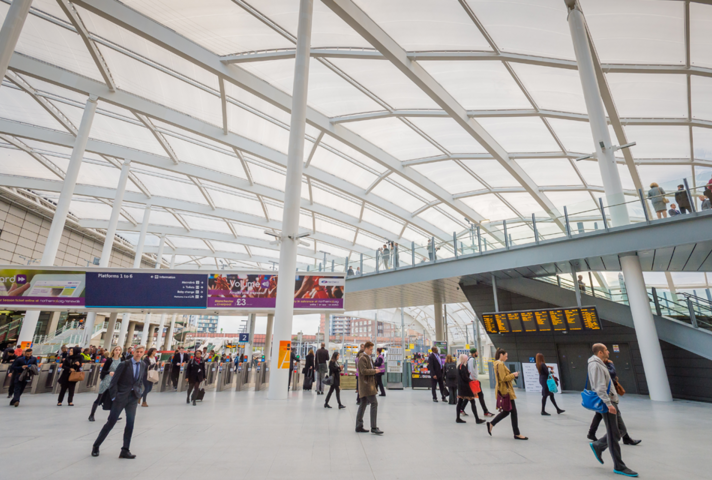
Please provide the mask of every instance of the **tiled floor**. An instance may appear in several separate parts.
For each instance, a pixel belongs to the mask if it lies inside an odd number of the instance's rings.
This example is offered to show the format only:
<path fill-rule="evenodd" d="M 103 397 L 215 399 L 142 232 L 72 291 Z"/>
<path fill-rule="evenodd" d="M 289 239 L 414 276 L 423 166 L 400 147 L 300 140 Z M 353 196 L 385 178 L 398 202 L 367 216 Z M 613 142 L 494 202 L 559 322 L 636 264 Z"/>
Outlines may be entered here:
<path fill-rule="evenodd" d="M 508 420 L 497 426 L 491 439 L 483 425 L 475 425 L 470 414 L 467 424 L 455 424 L 454 406 L 432 403 L 429 391 L 389 391 L 386 398 L 379 397 L 379 427 L 386 432 L 382 437 L 354 432 L 356 409 L 354 391 L 343 391 L 347 410 L 323 409 L 323 397 L 310 392 L 291 392 L 289 401 L 267 401 L 265 392 L 208 392 L 204 402 L 195 407 L 186 404 L 182 393 L 151 393 L 148 408 L 139 407 L 132 445 L 136 460 L 118 460 L 124 421 L 120 421 L 103 446 L 100 458 L 90 457 L 91 446 L 107 415 L 100 411 L 94 424 L 86 421 L 94 394 L 78 394 L 73 407 L 55 407 L 53 395 L 25 395 L 20 408 L 0 406 L 0 478 L 47 479 L 177 479 L 214 478 L 245 479 L 438 479 L 451 478 L 566 479 L 614 477 L 610 457 L 606 452 L 603 467 L 594 460 L 585 437 L 592 414 L 580 407 L 577 393 L 563 395 L 564 416 L 540 417 L 540 396 L 518 393 L 521 432 L 531 438 L 528 442 L 513 441 Z M 647 479 L 709 479 L 711 466 L 712 405 L 681 401 L 670 404 L 654 404 L 643 397 L 625 396 L 621 405 L 624 417 L 634 438 L 644 439 L 639 447 L 622 446 L 624 461 Z M 488 406 L 494 407 L 492 391 L 486 390 Z"/>

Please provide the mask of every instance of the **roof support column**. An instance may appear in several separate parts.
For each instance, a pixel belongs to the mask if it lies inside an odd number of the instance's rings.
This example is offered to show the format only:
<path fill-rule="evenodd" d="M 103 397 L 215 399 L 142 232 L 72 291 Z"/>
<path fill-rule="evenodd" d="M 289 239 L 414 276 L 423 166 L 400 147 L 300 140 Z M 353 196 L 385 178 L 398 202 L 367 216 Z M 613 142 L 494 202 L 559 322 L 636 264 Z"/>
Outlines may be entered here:
<path fill-rule="evenodd" d="M 613 226 L 628 225 L 629 219 L 619 173 L 615 161 L 613 147 L 608 130 L 604 108 L 598 84 L 590 45 L 588 41 L 583 14 L 578 7 L 576 0 L 564 0 L 569 9 L 568 21 L 572 38 L 595 147 Z M 650 397 L 654 401 L 673 401 L 658 336 L 653 317 L 650 308 L 644 279 L 640 262 L 636 255 L 621 257 L 621 263 L 637 337 L 644 366 Z"/>
<path fill-rule="evenodd" d="M 435 338 L 436 341 L 444 341 L 443 334 L 443 304 L 438 302 L 434 304 L 433 308 L 434 308 Z"/>
<path fill-rule="evenodd" d="M 270 362 L 271 354 L 271 340 L 273 332 L 274 318 L 274 314 L 267 314 L 267 322 L 265 339 L 264 350 L 265 364 L 268 364 Z"/>
<path fill-rule="evenodd" d="M 97 97 L 91 95 L 86 103 L 80 126 L 78 130 L 69 164 L 67 168 L 60 195 L 44 249 L 40 266 L 53 266 L 63 233 L 66 221 L 83 158 L 91 127 L 97 106 Z M 18 344 L 22 342 L 32 342 L 39 317 L 40 311 L 27 311 L 24 319 L 18 340 Z"/>
<path fill-rule="evenodd" d="M 307 103 L 309 64 L 312 23 L 313 0 L 300 0 L 300 4 L 292 103 L 286 180 L 279 265 L 280 282 L 277 291 L 275 314 L 275 328 L 272 350 L 278 354 L 280 341 L 291 341 L 294 298 L 293 286 L 296 278 L 296 264 L 302 179 Z M 286 399 L 289 370 L 288 365 L 279 365 L 279 354 L 271 358 L 271 379 L 267 399 L 276 400 Z"/>
<path fill-rule="evenodd" d="M 149 347 L 148 342 L 153 339 L 149 337 L 150 327 L 151 314 L 147 313 L 144 317 L 144 323 L 140 345 L 145 346 L 147 350 Z M 155 269 L 160 269 L 162 262 L 162 258 L 165 245 L 165 234 L 160 236 L 160 240 Z"/>
<path fill-rule="evenodd" d="M 251 312 L 248 316 L 248 328 L 249 338 L 248 342 L 245 346 L 245 354 L 249 363 L 251 363 L 253 359 L 252 355 L 254 351 L 254 335 L 256 320 L 256 314 Z"/>
<path fill-rule="evenodd" d="M 166 319 L 167 313 L 162 313 L 160 318 L 160 322 L 156 332 L 158 332 L 157 339 L 155 344 L 156 348 L 160 348 L 162 344 L 161 340 L 162 340 L 163 331 Z M 176 255 L 175 254 L 171 256 L 170 269 L 175 269 L 175 259 Z M 160 256 L 157 262 L 160 266 L 161 260 Z"/>
<path fill-rule="evenodd" d="M 109 266 L 111 254 L 113 246 L 119 218 L 121 214 L 123 199 L 130 171 L 131 160 L 125 160 L 122 167 L 110 218 L 100 259 L 99 268 L 103 269 Z M 89 312 L 86 319 L 82 346 L 87 347 L 91 342 L 96 316 L 96 312 Z M 115 324 L 115 314 L 112 315 Z M 113 337 L 113 330 L 110 332 Z"/>
<path fill-rule="evenodd" d="M 32 0 L 14 0 L 11 4 L 6 17 L 0 30 L 0 79 L 4 78 L 11 58 L 13 54 L 20 36 L 26 19 L 32 4 Z"/>

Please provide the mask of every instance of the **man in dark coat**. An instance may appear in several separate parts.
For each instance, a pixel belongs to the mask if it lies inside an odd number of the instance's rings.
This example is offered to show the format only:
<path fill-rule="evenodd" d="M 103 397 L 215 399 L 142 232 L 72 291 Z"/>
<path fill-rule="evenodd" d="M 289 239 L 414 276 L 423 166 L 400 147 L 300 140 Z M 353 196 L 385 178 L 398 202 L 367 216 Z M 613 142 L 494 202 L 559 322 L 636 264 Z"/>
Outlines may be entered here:
<path fill-rule="evenodd" d="M 428 360 L 428 367 L 431 377 L 431 383 L 433 402 L 437 403 L 438 402 L 436 394 L 436 386 L 440 386 L 439 387 L 443 402 L 446 402 L 449 394 L 444 385 L 443 380 L 443 373 L 438 348 L 434 346 Z"/>
<path fill-rule="evenodd" d="M 177 389 L 181 366 L 184 366 L 188 362 L 190 357 L 189 354 L 184 351 L 183 347 L 179 347 L 172 358 L 171 362 L 172 366 L 171 371 L 171 378 L 175 391 Z"/>
<path fill-rule="evenodd" d="M 675 193 L 675 200 L 679 209 L 681 214 L 685 214 L 691 212 L 691 210 L 688 193 L 684 186 L 685 185 L 678 185 L 678 189 Z"/>
<path fill-rule="evenodd" d="M 191 399 L 191 390 L 192 392 L 192 402 L 195 407 L 196 403 L 196 397 L 200 389 L 200 384 L 206 377 L 205 363 L 202 359 L 202 352 L 196 349 L 194 358 L 189 361 L 185 372 L 185 376 L 189 384 L 188 386 L 186 403 L 190 403 Z M 243 368 L 247 368 L 245 365 Z"/>
<path fill-rule="evenodd" d="M 375 367 L 380 369 L 384 365 L 385 361 L 384 362 L 383 348 L 378 348 L 377 351 L 378 356 L 377 357 L 373 364 Z M 380 392 L 379 396 L 386 396 L 385 390 L 384 388 L 382 379 L 383 379 L 384 372 L 380 372 L 380 373 L 376 375 L 377 387 L 379 388 Z"/>
<path fill-rule="evenodd" d="M 145 346 L 137 346 L 133 351 L 132 357 L 122 362 L 115 372 L 108 391 L 109 397 L 112 401 L 112 406 L 107 422 L 103 427 L 94 443 L 91 454 L 95 457 L 100 455 L 99 448 L 114 426 L 122 411 L 126 411 L 126 424 L 123 439 L 123 445 L 119 458 L 133 459 L 137 456 L 133 454 L 129 450 L 138 402 L 143 393 L 147 370 L 146 363 L 141 360 L 145 350 Z"/>
<path fill-rule="evenodd" d="M 38 363 L 36 357 L 32 356 L 32 349 L 29 348 L 25 350 L 23 355 L 15 359 L 8 372 L 8 374 L 13 375 L 11 380 L 14 386 L 13 393 L 13 397 L 10 403 L 11 406 L 19 407 L 20 398 L 27 384 L 31 383 L 33 375 L 38 373 L 37 368 Z M 34 369 L 30 368 L 34 364 Z M 28 372 L 24 374 L 24 376 L 22 372 Z"/>
<path fill-rule="evenodd" d="M 325 342 L 321 342 L 321 348 L 317 350 L 315 356 L 317 371 L 317 383 L 316 388 L 317 394 L 323 394 L 323 378 L 327 375 L 328 371 L 329 353 L 325 346 Z"/>

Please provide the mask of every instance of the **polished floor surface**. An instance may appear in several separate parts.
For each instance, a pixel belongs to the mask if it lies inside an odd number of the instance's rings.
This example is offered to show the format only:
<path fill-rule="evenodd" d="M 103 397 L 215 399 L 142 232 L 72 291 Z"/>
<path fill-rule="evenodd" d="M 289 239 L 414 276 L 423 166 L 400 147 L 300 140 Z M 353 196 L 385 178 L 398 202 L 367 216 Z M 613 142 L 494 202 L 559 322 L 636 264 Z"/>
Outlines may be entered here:
<path fill-rule="evenodd" d="M 55 407 L 56 397 L 48 394 L 23 396 L 20 408 L 1 405 L 0 478 L 47 479 L 190 479 L 201 478 L 252 479 L 435 479 L 454 478 L 565 479 L 620 477 L 613 474 L 610 457 L 606 452 L 603 467 L 594 460 L 585 437 L 592 414 L 579 407 L 580 397 L 574 393 L 563 396 L 564 415 L 540 417 L 540 395 L 521 393 L 517 401 L 522 433 L 530 437 L 529 442 L 513 441 L 509 420 L 499 424 L 489 438 L 484 425 L 476 425 L 469 415 L 467 424 L 456 424 L 454 406 L 432 403 L 429 391 L 389 391 L 387 397 L 379 397 L 379 426 L 385 433 L 383 437 L 354 432 L 356 408 L 354 391 L 343 391 L 347 410 L 323 409 L 323 397 L 304 391 L 291 392 L 289 401 L 267 401 L 265 392 L 208 392 L 202 405 L 186 405 L 183 393 L 150 393 L 148 409 L 139 407 L 131 449 L 138 457 L 134 460 L 118 460 L 124 421 L 120 421 L 102 447 L 100 458 L 90 457 L 91 446 L 107 415 L 99 410 L 95 424 L 86 421 L 94 394 L 77 394 L 74 407 Z M 711 459 L 712 405 L 682 401 L 657 405 L 641 397 L 625 396 L 620 406 L 632 437 L 644 439 L 640 447 L 622 446 L 624 461 L 647 479 L 710 479 Z M 486 390 L 488 407 L 494 409 L 492 390 Z"/>

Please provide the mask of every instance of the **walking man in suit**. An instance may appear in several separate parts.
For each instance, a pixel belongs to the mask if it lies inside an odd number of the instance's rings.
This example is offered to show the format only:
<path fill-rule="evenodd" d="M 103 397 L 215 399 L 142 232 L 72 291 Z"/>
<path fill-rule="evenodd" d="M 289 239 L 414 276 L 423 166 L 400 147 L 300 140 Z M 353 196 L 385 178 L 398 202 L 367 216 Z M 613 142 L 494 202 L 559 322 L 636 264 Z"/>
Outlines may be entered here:
<path fill-rule="evenodd" d="M 185 364 L 189 361 L 190 357 L 184 350 L 183 347 L 179 347 L 176 352 L 172 358 L 171 362 L 172 366 L 171 373 L 171 379 L 175 390 L 177 391 L 177 389 L 181 366 L 185 366 Z"/>
<path fill-rule="evenodd" d="M 91 454 L 95 457 L 99 456 L 99 448 L 114 426 L 123 410 L 126 410 L 126 423 L 123 440 L 123 445 L 119 458 L 133 459 L 137 456 L 133 454 L 129 450 L 138 402 L 143 393 L 146 376 L 146 364 L 140 360 L 145 350 L 145 346 L 137 346 L 133 351 L 132 357 L 121 363 L 114 374 L 108 392 L 112 402 L 111 410 L 107 422 L 103 427 L 94 443 Z"/>
<path fill-rule="evenodd" d="M 448 391 L 445 389 L 443 381 L 443 374 L 440 356 L 438 355 L 439 351 L 437 347 L 433 346 L 432 348 L 432 352 L 428 359 L 428 367 L 431 377 L 431 383 L 433 402 L 437 403 L 438 402 L 436 394 L 436 386 L 440 386 L 439 387 L 443 402 L 447 402 Z"/>
<path fill-rule="evenodd" d="M 369 341 L 364 345 L 364 353 L 358 358 L 358 370 L 360 379 L 358 389 L 360 398 L 360 402 L 356 419 L 356 433 L 369 432 L 364 427 L 364 414 L 367 405 L 370 405 L 370 421 L 371 433 L 381 436 L 384 432 L 377 427 L 377 412 L 378 402 L 376 396 L 377 392 L 376 383 L 376 376 L 381 370 L 374 368 L 371 358 L 373 351 L 374 344 Z"/>

